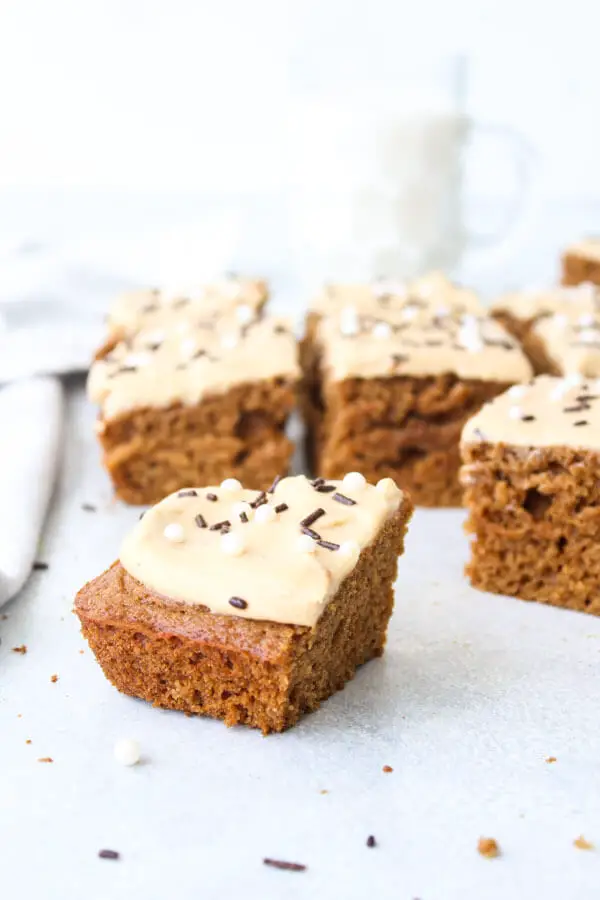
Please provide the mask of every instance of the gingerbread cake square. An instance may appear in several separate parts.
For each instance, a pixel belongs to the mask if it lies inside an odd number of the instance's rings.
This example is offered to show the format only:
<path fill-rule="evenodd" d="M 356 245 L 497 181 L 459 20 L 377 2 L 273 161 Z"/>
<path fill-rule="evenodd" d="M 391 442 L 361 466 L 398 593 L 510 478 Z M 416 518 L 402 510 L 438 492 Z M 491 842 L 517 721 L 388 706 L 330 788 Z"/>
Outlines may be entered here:
<path fill-rule="evenodd" d="M 491 309 L 493 315 L 520 343 L 533 364 L 536 374 L 547 373 L 547 362 L 541 355 L 535 328 L 556 316 L 573 318 L 589 316 L 600 310 L 600 291 L 592 284 L 582 284 L 575 287 L 557 286 L 559 287 L 525 289 L 504 295 L 494 302 Z"/>
<path fill-rule="evenodd" d="M 89 398 L 101 408 L 96 428 L 103 450 L 103 461 L 119 497 L 130 504 L 150 504 L 191 483 L 213 483 L 232 473 L 251 487 L 261 487 L 280 472 L 287 472 L 293 447 L 285 433 L 286 420 L 295 405 L 299 368 L 296 341 L 287 321 L 265 315 L 241 325 L 234 313 L 186 321 L 175 314 L 160 330 L 144 330 L 105 349 L 91 368 L 88 385 Z"/>
<path fill-rule="evenodd" d="M 484 590 L 600 615 L 600 383 L 577 376 L 563 379 L 540 375 L 532 384 L 514 387 L 484 407 L 464 428 L 461 446 L 463 465 L 461 473 L 468 513 L 467 530 L 472 536 L 470 561 L 466 571 L 473 585 Z"/>
<path fill-rule="evenodd" d="M 243 489 L 236 479 L 226 479 L 219 487 L 191 488 L 173 494 L 146 512 L 123 543 L 120 560 L 78 592 L 75 607 L 84 635 L 109 681 L 124 693 L 147 700 L 156 706 L 215 717 L 229 725 L 246 724 L 267 733 L 286 729 L 353 678 L 356 667 L 383 653 L 388 622 L 393 606 L 397 563 L 412 510 L 410 501 L 388 478 L 372 487 L 356 472 L 340 481 L 308 480 L 305 476 L 287 477 L 260 492 Z"/>
<path fill-rule="evenodd" d="M 600 286 L 600 237 L 590 237 L 569 246 L 562 255 L 562 283 L 566 285 L 577 285 L 587 281 Z"/>
<path fill-rule="evenodd" d="M 175 315 L 181 321 L 215 318 L 224 313 L 230 313 L 243 325 L 254 319 L 264 306 L 268 298 L 268 284 L 263 280 L 231 275 L 209 283 L 192 286 L 178 286 L 159 288 L 146 288 L 126 292 L 117 297 L 108 313 L 107 320 L 109 342 L 114 342 L 131 336 L 141 331 L 161 333 L 164 328 L 169 328 Z"/>
<path fill-rule="evenodd" d="M 517 343 L 496 321 L 482 314 L 461 314 L 440 303 L 436 311 L 410 306 L 368 312 L 349 306 L 323 316 L 309 330 L 303 351 L 305 386 L 303 401 L 309 428 L 309 453 L 314 471 L 334 479 L 349 469 L 361 470 L 370 481 L 389 476 L 411 494 L 414 504 L 426 506 L 460 506 L 462 493 L 458 479 L 460 433 L 465 422 L 488 400 L 514 383 L 529 380 L 533 371 Z"/>
<path fill-rule="evenodd" d="M 531 327 L 527 342 L 527 351 L 535 371 L 539 373 L 560 376 L 579 374 L 589 377 L 600 377 L 600 311 L 596 305 L 590 309 L 579 310 L 571 308 L 558 314 L 540 319 Z"/>

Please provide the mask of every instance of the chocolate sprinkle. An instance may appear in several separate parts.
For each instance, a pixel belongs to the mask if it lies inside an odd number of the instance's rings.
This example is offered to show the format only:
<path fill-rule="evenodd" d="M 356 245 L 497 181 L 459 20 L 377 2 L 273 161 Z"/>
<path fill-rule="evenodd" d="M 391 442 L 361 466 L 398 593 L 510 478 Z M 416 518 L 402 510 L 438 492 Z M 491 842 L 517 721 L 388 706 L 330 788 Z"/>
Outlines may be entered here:
<path fill-rule="evenodd" d="M 581 426 L 585 426 L 589 424 L 587 420 L 580 420 L 574 423 L 573 423 L 575 427 Z"/>
<path fill-rule="evenodd" d="M 306 871 L 307 865 L 296 863 L 268 858 L 263 858 L 263 864 L 279 869 L 291 871 Z"/>
<path fill-rule="evenodd" d="M 318 546 L 319 546 L 332 551 L 339 550 L 340 544 L 321 539 L 317 541 Z"/>
<path fill-rule="evenodd" d="M 535 421 L 536 416 L 532 415 L 526 415 L 522 417 L 521 421 L 526 422 L 528 422 Z"/>
<path fill-rule="evenodd" d="M 200 528 L 205 528 L 207 527 L 207 523 L 205 519 L 202 515 L 203 514 L 199 514 L 197 515 L 196 515 L 194 520 L 196 525 Z"/>
<path fill-rule="evenodd" d="M 486 440 L 484 435 L 482 431 L 480 429 L 476 428 L 473 433 L 478 439 L 479 440 L 483 442 Z"/>
<path fill-rule="evenodd" d="M 241 522 L 244 523 L 248 523 L 249 519 L 246 513 L 242 511 L 239 516 Z"/>
<path fill-rule="evenodd" d="M 308 536 L 317 541 L 321 540 L 321 536 L 317 532 L 312 529 L 308 527 L 301 527 L 302 533 Z"/>
<path fill-rule="evenodd" d="M 109 849 L 103 849 L 98 852 L 98 857 L 102 859 L 119 860 L 120 856 L 119 852 Z"/>
<path fill-rule="evenodd" d="M 318 508 L 299 522 L 302 528 L 308 528 L 316 521 L 325 514 L 325 510 L 322 508 Z"/>
<path fill-rule="evenodd" d="M 229 599 L 229 604 L 234 607 L 240 609 L 247 609 L 248 605 L 247 601 L 239 597 L 234 596 Z"/>
<path fill-rule="evenodd" d="M 366 846 L 370 848 L 372 848 L 376 846 L 376 840 L 374 836 L 373 835 L 369 835 L 366 841 Z"/>
<path fill-rule="evenodd" d="M 45 571 L 49 569 L 49 564 L 45 562 L 40 561 L 36 561 L 33 565 L 33 570 L 36 571 Z"/>
<path fill-rule="evenodd" d="M 190 497 L 197 497 L 198 495 L 196 490 L 191 489 L 189 490 L 185 490 L 179 491 L 177 495 L 179 498 Z"/>
<path fill-rule="evenodd" d="M 224 529 L 229 529 L 231 526 L 231 522 L 228 520 L 224 520 L 210 526 L 208 530 L 215 531 L 220 531 Z"/>
<path fill-rule="evenodd" d="M 121 366 L 118 370 L 118 374 L 130 373 L 134 373 L 138 370 L 136 366 Z"/>
<path fill-rule="evenodd" d="M 255 509 L 264 504 L 268 502 L 267 496 L 265 491 L 262 491 L 250 504 L 251 508 Z"/>
<path fill-rule="evenodd" d="M 315 478 L 311 483 L 312 486 L 316 488 L 317 487 L 325 483 L 325 479 L 323 478 Z"/>
<path fill-rule="evenodd" d="M 267 493 L 271 494 L 274 493 L 276 487 L 280 481 L 282 476 L 281 475 L 277 475 L 274 479 L 271 485 L 267 490 Z"/>
<path fill-rule="evenodd" d="M 82 503 L 81 508 L 84 511 L 93 513 L 97 511 L 95 506 L 93 504 L 87 503 Z"/>
<path fill-rule="evenodd" d="M 280 503 L 282 504 L 278 504 L 275 508 L 275 513 L 280 513 L 287 510 L 289 508 L 287 504 L 285 503 Z"/>
<path fill-rule="evenodd" d="M 323 493 L 329 493 L 335 491 L 335 485 L 320 484 L 314 489 L 318 492 Z"/>
<path fill-rule="evenodd" d="M 214 502 L 218 500 L 218 496 L 216 494 L 212 493 L 207 493 L 206 495 L 206 499 L 212 502 Z"/>
<path fill-rule="evenodd" d="M 356 505 L 356 501 L 338 492 L 333 494 L 332 499 L 344 505 L 349 505 L 347 506 Z"/>

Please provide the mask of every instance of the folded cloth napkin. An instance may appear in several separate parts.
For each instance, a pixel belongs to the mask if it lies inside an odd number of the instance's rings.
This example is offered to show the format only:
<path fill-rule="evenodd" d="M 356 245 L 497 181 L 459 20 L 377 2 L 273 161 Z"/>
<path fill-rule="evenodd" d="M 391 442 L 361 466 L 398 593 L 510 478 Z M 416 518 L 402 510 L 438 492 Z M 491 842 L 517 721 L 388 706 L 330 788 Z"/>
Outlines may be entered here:
<path fill-rule="evenodd" d="M 63 417 L 63 394 L 61 384 L 56 378 L 45 377 L 28 379 L 0 389 L 0 607 L 20 590 L 28 577 L 37 553 L 39 538 L 55 483 L 61 444 Z"/>

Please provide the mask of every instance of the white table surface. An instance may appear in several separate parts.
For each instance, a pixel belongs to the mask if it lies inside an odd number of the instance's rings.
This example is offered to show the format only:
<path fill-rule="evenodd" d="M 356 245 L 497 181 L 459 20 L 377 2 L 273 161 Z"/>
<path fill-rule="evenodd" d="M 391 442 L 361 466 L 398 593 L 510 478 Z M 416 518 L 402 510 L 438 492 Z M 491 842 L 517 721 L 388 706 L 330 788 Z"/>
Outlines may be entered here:
<path fill-rule="evenodd" d="M 118 694 L 106 681 L 84 642 L 71 609 L 76 590 L 115 558 L 122 533 L 139 513 L 114 502 L 99 463 L 91 428 L 93 414 L 78 391 L 71 391 L 69 439 L 62 480 L 39 555 L 51 568 L 34 574 L 22 595 L 4 610 L 8 618 L 0 622 L 0 896 L 52 900 L 190 900 L 198 898 L 393 898 L 397 900 L 520 900 L 591 900 L 600 896 L 600 619 L 472 591 L 461 574 L 467 548 L 458 511 L 422 511 L 415 516 L 401 568 L 386 657 L 364 667 L 350 685 L 287 734 L 265 738 L 253 731 L 158 710 Z M 123 736 L 140 740 L 144 763 L 129 770 L 113 761 L 113 743 Z M 497 838 L 503 857 L 490 861 L 479 856 L 475 848 L 480 835 Z M 261 864 L 264 855 L 307 864 L 303 873 L 272 870 Z M 572 846 L 581 833 L 599 848 L 589 853 Z M 99 860 L 101 847 L 119 850 L 120 861 Z M 364 846 L 369 833 L 378 839 L 374 850 Z M 29 650 L 23 657 L 10 649 L 23 643 Z M 81 509 L 86 502 L 97 506 L 96 514 Z M 36 761 L 51 755 L 52 765 Z"/>

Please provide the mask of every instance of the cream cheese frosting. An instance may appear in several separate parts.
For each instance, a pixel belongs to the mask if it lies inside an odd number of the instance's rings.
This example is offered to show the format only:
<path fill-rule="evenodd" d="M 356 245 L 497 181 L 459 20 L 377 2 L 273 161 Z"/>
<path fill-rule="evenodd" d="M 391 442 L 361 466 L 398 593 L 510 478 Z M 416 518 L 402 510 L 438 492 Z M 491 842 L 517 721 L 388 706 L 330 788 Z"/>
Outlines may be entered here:
<path fill-rule="evenodd" d="M 569 254 L 591 259 L 600 260 L 600 236 L 586 238 L 571 245 L 565 250 L 565 255 L 569 255 Z"/>
<path fill-rule="evenodd" d="M 166 407 L 176 403 L 195 406 L 206 395 L 223 393 L 233 386 L 280 377 L 296 382 L 300 375 L 295 337 L 286 319 L 267 316 L 242 325 L 229 314 L 194 322 L 185 319 L 169 330 L 145 330 L 119 343 L 105 356 L 92 365 L 88 381 L 88 393 L 91 400 L 100 406 L 103 419 L 108 420 L 134 409 L 149 407 Z"/>
<path fill-rule="evenodd" d="M 317 337 L 322 350 L 322 365 L 328 377 L 335 381 L 356 377 L 430 376 L 450 372 L 462 378 L 506 382 L 527 381 L 532 375 L 531 366 L 517 343 L 500 324 L 488 316 L 467 314 L 431 315 L 407 317 L 405 309 L 379 311 L 375 314 L 361 313 L 346 307 L 336 313 L 323 317 L 318 324 Z"/>
<path fill-rule="evenodd" d="M 228 479 L 219 486 L 182 490 L 172 494 L 147 511 L 124 541 L 119 558 L 123 567 L 142 584 L 165 597 L 192 606 L 204 606 L 214 613 L 313 627 L 345 577 L 354 569 L 362 549 L 374 541 L 386 521 L 399 507 L 405 497 L 389 477 L 372 486 L 358 473 L 350 473 L 341 481 L 308 480 L 305 475 L 283 478 L 264 493 L 245 489 L 234 479 Z"/>
<path fill-rule="evenodd" d="M 513 292 L 505 295 L 496 300 L 492 306 L 492 311 L 497 313 L 506 312 L 518 319 L 529 320 L 557 313 L 572 314 L 591 312 L 600 309 L 600 291 L 597 286 L 587 282 L 573 287 L 558 286 L 550 288 L 532 288 Z"/>
<path fill-rule="evenodd" d="M 445 315 L 452 313 L 476 313 L 484 311 L 482 305 L 476 293 L 453 283 L 442 273 L 434 272 L 406 283 L 400 281 L 380 279 L 367 284 L 333 284 L 327 286 L 311 305 L 312 310 L 321 314 L 334 313 L 344 308 L 353 308 L 357 311 L 375 312 L 388 309 L 408 309 L 409 314 L 417 315 L 424 310 L 430 313 Z"/>
<path fill-rule="evenodd" d="M 205 285 L 165 287 L 161 289 L 142 289 L 121 294 L 115 301 L 108 315 L 107 321 L 110 333 L 127 336 L 142 330 L 169 328 L 175 322 L 185 318 L 195 318 L 229 311 L 235 315 L 240 324 L 247 324 L 263 306 L 268 296 L 267 286 L 264 281 L 231 276 Z"/>
<path fill-rule="evenodd" d="M 571 376 L 564 379 L 543 375 L 526 385 L 516 385 L 484 406 L 463 428 L 462 443 L 467 444 L 484 442 L 531 447 L 545 447 L 556 446 L 600 450 L 600 380 L 587 380 L 580 376 Z"/>
<path fill-rule="evenodd" d="M 600 377 L 600 312 L 584 312 L 576 313 L 572 310 L 567 314 L 560 314 L 540 320 L 534 325 L 533 334 L 542 341 L 546 355 L 562 375 L 578 373 L 588 377 Z"/>

